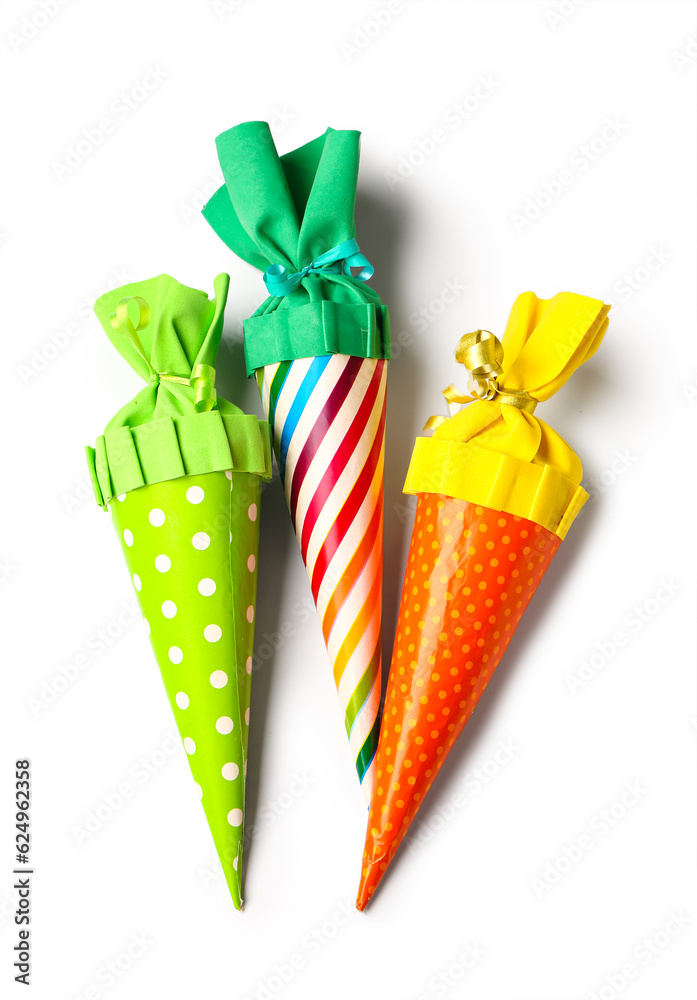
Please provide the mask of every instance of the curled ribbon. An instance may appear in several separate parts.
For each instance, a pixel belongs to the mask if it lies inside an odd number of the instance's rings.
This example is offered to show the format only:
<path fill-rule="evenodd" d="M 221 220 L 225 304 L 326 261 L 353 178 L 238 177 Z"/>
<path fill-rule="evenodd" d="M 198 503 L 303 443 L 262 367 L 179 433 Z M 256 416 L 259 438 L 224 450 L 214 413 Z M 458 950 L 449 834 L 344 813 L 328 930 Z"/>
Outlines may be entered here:
<path fill-rule="evenodd" d="M 463 364 L 471 374 L 474 387 L 471 395 L 460 394 L 453 383 L 443 390 L 443 394 L 449 405 L 466 403 L 476 401 L 495 401 L 501 404 L 511 405 L 530 413 L 534 412 L 537 401 L 524 390 L 509 390 L 499 385 L 498 378 L 502 374 L 503 350 L 502 344 L 494 334 L 486 330 L 478 330 L 461 337 L 456 350 L 456 362 Z M 440 415 L 430 417 L 424 426 L 424 430 L 433 430 L 440 426 L 446 418 Z"/>
<path fill-rule="evenodd" d="M 110 319 L 113 329 L 126 336 L 148 367 L 150 374 L 150 382 L 170 382 L 191 387 L 195 392 L 194 408 L 197 413 L 210 411 L 215 407 L 217 398 L 215 386 L 215 368 L 210 365 L 198 363 L 194 365 L 190 376 L 182 376 L 168 372 L 158 372 L 152 365 L 146 353 L 138 334 L 149 325 L 151 318 L 151 309 L 149 303 L 139 295 L 122 299 L 118 304 Z M 131 302 L 135 303 L 138 309 L 138 317 L 134 324 L 128 313 L 128 307 Z"/>
<path fill-rule="evenodd" d="M 195 392 L 195 412 L 207 412 L 215 408 L 217 396 L 215 386 L 215 367 L 205 364 L 196 364 L 193 368 L 190 383 Z"/>
<path fill-rule="evenodd" d="M 293 292 L 307 275 L 315 273 L 330 274 L 342 274 L 363 282 L 369 280 L 374 273 L 374 268 L 361 252 L 356 239 L 349 239 L 314 259 L 311 263 L 298 272 L 289 273 L 283 265 L 278 264 L 270 265 L 262 276 L 269 295 L 284 296 Z M 361 271 L 355 275 L 350 270 L 354 267 L 360 267 Z"/>

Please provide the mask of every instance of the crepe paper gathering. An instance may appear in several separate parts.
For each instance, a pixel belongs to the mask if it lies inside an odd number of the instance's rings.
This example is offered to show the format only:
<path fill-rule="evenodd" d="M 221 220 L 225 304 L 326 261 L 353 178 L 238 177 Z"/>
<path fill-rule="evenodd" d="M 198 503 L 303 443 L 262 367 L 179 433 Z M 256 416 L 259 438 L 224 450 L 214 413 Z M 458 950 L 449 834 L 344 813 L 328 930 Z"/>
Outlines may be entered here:
<path fill-rule="evenodd" d="M 215 300 L 164 275 L 109 291 L 95 303 L 95 312 L 113 345 L 147 383 L 135 398 L 117 413 L 87 455 L 97 502 L 111 514 L 165 687 L 235 907 L 242 907 L 241 870 L 255 611 L 261 481 L 271 479 L 271 456 L 268 426 L 215 394 L 215 369 L 230 278 L 223 273 L 215 279 Z"/>
<path fill-rule="evenodd" d="M 221 134 L 216 142 L 224 183 L 203 209 L 203 216 L 228 247 L 263 273 L 269 296 L 244 325 L 247 374 L 256 376 L 291 517 L 310 582 L 337 689 L 352 758 L 368 799 L 374 770 L 381 685 L 382 560 L 386 370 L 390 355 L 387 308 L 365 283 L 374 270 L 356 242 L 354 212 L 359 160 L 359 132 L 329 129 L 312 142 L 279 157 L 267 123 L 249 121 Z"/>
<path fill-rule="evenodd" d="M 550 398 L 597 349 L 607 328 L 609 306 L 590 298 L 564 292 L 547 301 L 526 292 L 515 301 L 502 343 L 489 332 L 480 330 L 461 338 L 456 357 L 473 375 L 473 395 L 460 395 L 452 385 L 443 393 L 452 407 L 468 403 L 448 418 L 432 417 L 426 426 L 434 436 L 417 438 L 403 492 L 418 496 L 380 733 L 357 906 L 362 911 L 376 889 L 447 756 L 472 713 L 552 559 L 588 495 L 581 486 L 581 461 L 559 435 L 535 415 L 536 404 Z"/>

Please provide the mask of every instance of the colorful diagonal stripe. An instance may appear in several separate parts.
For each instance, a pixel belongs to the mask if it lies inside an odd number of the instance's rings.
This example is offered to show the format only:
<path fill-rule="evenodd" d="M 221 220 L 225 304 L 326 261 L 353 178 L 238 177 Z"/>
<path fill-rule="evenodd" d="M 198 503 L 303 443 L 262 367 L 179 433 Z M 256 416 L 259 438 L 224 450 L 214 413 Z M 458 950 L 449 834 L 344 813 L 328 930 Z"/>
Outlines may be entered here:
<path fill-rule="evenodd" d="M 384 437 L 386 386 L 386 361 L 331 355 L 266 366 L 259 381 L 264 410 L 273 429 L 274 447 L 295 530 L 305 562 L 333 671 L 352 753 L 367 799 L 370 793 L 378 730 L 377 719 L 380 699 Z"/>

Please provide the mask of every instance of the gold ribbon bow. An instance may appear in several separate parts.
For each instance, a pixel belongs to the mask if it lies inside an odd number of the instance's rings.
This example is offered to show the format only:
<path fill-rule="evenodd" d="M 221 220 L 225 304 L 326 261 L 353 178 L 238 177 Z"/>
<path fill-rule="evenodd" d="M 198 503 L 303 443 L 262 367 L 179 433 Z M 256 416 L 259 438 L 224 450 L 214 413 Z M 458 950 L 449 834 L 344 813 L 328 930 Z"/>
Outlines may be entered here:
<path fill-rule="evenodd" d="M 502 375 L 503 347 L 498 338 L 488 330 L 477 330 L 462 336 L 456 349 L 456 360 L 471 373 L 473 387 L 471 395 L 460 394 L 452 382 L 442 393 L 449 405 L 480 401 L 495 401 L 502 404 L 511 405 L 530 413 L 534 412 L 537 401 L 523 390 L 510 390 L 498 384 L 498 377 Z M 446 418 L 440 415 L 430 417 L 423 430 L 434 430 L 444 422 Z"/>
<path fill-rule="evenodd" d="M 199 363 L 194 365 L 190 376 L 182 376 L 167 372 L 158 372 L 152 365 L 146 353 L 138 334 L 148 326 L 151 320 L 151 309 L 149 303 L 139 295 L 122 299 L 118 304 L 110 319 L 113 329 L 126 336 L 149 369 L 151 382 L 170 382 L 191 387 L 195 394 L 194 408 L 197 413 L 210 411 L 215 407 L 217 398 L 215 386 L 215 368 L 211 365 Z M 135 303 L 138 309 L 138 317 L 135 325 L 128 314 L 128 307 L 131 302 Z"/>

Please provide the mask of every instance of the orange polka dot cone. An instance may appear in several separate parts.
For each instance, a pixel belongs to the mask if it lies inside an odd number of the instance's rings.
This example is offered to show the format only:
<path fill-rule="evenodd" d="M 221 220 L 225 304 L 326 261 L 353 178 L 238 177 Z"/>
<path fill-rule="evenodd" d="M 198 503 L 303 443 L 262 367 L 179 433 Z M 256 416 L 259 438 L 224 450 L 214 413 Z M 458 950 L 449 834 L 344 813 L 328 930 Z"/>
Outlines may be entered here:
<path fill-rule="evenodd" d="M 228 287 L 227 274 L 217 277 L 215 301 L 165 275 L 109 292 L 94 307 L 112 342 L 147 382 L 137 397 L 117 414 L 93 449 L 86 450 L 98 502 L 110 512 L 168 697 L 235 907 L 242 906 L 241 869 L 255 611 L 261 481 L 271 476 L 269 426 L 216 396 L 214 368 Z"/>
<path fill-rule="evenodd" d="M 514 303 L 502 344 L 489 331 L 479 331 L 462 337 L 455 356 L 473 375 L 472 395 L 460 395 L 452 385 L 444 393 L 454 412 L 448 419 L 433 416 L 427 424 L 434 436 L 417 438 L 404 490 L 418 496 L 376 758 L 376 777 L 370 808 L 357 907 L 361 911 L 370 900 L 448 754 L 471 715 L 509 643 L 522 616 L 569 527 L 587 497 L 581 485 L 581 463 L 569 446 L 534 413 L 537 403 L 548 398 L 596 351 L 607 328 L 609 305 L 566 292 L 544 301 L 527 292 Z"/>

